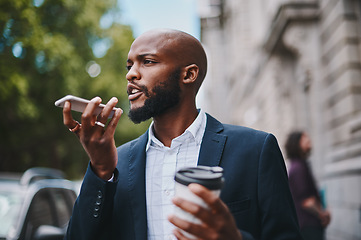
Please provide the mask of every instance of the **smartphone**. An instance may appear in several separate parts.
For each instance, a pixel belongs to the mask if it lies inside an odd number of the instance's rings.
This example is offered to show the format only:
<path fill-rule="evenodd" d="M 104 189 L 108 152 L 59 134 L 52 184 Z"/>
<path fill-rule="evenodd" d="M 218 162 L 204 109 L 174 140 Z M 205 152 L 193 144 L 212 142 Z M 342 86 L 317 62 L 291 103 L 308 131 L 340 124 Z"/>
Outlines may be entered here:
<path fill-rule="evenodd" d="M 55 102 L 55 106 L 63 108 L 66 101 L 70 101 L 71 103 L 71 110 L 79 112 L 83 112 L 90 100 L 85 99 L 71 95 L 68 95 L 60 99 Z M 100 104 L 97 109 L 96 108 L 94 112 L 96 116 L 97 115 L 104 109 L 105 105 L 106 104 Z M 109 118 L 112 118 L 117 108 L 114 107 L 112 111 L 109 116 Z"/>

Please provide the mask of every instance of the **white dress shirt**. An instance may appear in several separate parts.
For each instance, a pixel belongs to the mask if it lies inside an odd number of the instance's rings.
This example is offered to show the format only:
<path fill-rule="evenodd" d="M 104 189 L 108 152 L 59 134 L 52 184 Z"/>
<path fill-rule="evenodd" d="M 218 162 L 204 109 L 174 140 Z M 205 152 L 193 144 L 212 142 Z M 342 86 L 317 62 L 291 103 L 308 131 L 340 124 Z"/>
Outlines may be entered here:
<path fill-rule="evenodd" d="M 150 126 L 149 131 L 148 142 L 146 148 L 146 195 L 147 211 L 148 233 L 148 240 L 176 239 L 172 233 L 174 226 L 166 218 L 173 213 L 174 206 L 171 200 L 174 196 L 175 181 L 174 176 L 177 170 L 186 167 L 192 167 L 197 165 L 200 148 L 206 125 L 206 114 L 201 110 L 193 123 L 187 128 L 183 134 L 173 139 L 170 147 L 167 147 L 154 136 L 153 127 L 153 122 Z"/>

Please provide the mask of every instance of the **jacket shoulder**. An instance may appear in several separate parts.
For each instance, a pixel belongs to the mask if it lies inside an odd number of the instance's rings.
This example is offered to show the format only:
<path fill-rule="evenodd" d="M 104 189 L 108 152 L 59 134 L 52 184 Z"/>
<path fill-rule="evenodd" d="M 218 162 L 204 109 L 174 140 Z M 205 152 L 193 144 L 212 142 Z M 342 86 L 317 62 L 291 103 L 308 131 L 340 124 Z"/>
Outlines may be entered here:
<path fill-rule="evenodd" d="M 247 135 L 257 137 L 265 137 L 270 134 L 269 133 L 259 130 L 248 127 L 235 125 L 227 124 L 223 124 L 224 128 L 224 132 L 238 134 Z"/>
<path fill-rule="evenodd" d="M 207 114 L 207 126 L 206 130 L 207 130 L 220 133 L 229 136 L 238 136 L 255 138 L 259 139 L 262 138 L 262 139 L 266 138 L 269 134 L 269 133 L 248 127 L 236 125 L 222 123 L 213 117 L 211 115 Z"/>

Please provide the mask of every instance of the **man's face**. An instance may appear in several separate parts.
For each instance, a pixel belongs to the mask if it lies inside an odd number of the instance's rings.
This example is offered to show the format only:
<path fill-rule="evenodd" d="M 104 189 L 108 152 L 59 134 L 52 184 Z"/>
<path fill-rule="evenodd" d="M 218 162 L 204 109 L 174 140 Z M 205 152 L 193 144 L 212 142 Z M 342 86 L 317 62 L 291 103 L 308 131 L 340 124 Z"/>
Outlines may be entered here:
<path fill-rule="evenodd" d="M 129 117 L 133 122 L 138 123 L 160 115 L 170 108 L 178 104 L 180 97 L 180 87 L 179 85 L 181 69 L 174 59 L 174 53 L 169 48 L 169 44 L 162 42 L 166 42 L 159 38 L 154 38 L 154 36 L 144 36 L 139 38 L 133 43 L 128 55 L 127 65 L 128 71 L 126 77 L 128 81 L 127 93 L 130 104 L 130 108 Z"/>
<path fill-rule="evenodd" d="M 178 104 L 180 100 L 180 96 L 179 77 L 179 70 L 175 70 L 168 78 L 165 82 L 161 82 L 155 86 L 149 91 L 147 87 L 143 85 L 139 85 L 142 91 L 147 98 L 146 99 L 143 106 L 135 108 L 131 108 L 129 112 L 129 117 L 134 123 L 138 123 L 160 115 L 170 108 Z"/>

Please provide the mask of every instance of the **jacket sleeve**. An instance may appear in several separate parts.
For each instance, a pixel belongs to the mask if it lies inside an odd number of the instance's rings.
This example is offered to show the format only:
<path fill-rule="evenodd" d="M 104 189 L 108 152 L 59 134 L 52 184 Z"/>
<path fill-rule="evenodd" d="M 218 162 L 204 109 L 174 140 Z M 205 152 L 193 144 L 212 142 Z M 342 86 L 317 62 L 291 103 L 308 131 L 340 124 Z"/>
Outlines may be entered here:
<path fill-rule="evenodd" d="M 95 240 L 110 239 L 108 235 L 111 231 L 106 230 L 111 227 L 112 211 L 115 191 L 116 189 L 117 181 L 111 182 L 104 181 L 96 176 L 91 167 L 90 162 L 89 164 L 82 185 L 80 193 L 74 205 L 72 216 L 70 220 L 65 239 L 72 240 Z M 118 172 L 116 168 L 114 174 L 116 180 L 117 178 Z"/>
<path fill-rule="evenodd" d="M 262 228 L 261 239 L 274 240 L 295 240 L 301 239 L 297 217 L 293 201 L 289 187 L 287 173 L 282 155 L 276 139 L 272 134 L 268 134 L 264 142 L 260 156 L 258 174 L 258 202 L 260 210 L 261 218 L 260 217 Z"/>

